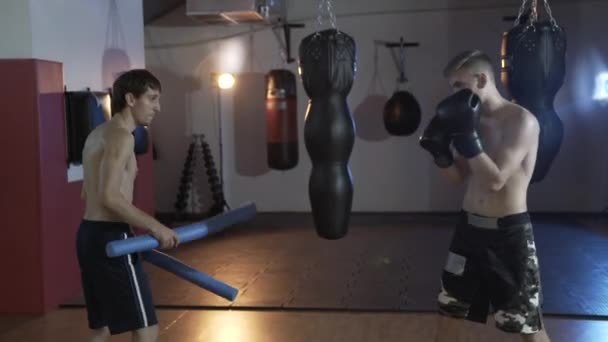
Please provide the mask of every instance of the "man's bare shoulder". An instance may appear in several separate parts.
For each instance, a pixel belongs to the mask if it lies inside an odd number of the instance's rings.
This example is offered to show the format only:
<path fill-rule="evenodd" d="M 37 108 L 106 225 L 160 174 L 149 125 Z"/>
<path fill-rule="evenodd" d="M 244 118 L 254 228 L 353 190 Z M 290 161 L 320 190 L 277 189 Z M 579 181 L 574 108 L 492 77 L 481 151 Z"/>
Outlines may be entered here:
<path fill-rule="evenodd" d="M 124 150 L 128 149 L 132 150 L 134 145 L 134 138 L 132 134 L 127 130 L 120 126 L 116 125 L 111 122 L 108 122 L 102 133 L 104 145 L 107 149 L 109 147 L 115 149 Z"/>
<path fill-rule="evenodd" d="M 538 121 L 534 115 L 529 111 L 523 107 L 519 105 L 510 102 L 507 108 L 508 114 L 505 119 L 507 124 L 506 126 L 517 130 L 522 130 L 529 133 L 534 134 L 538 134 L 539 129 L 539 125 Z"/>

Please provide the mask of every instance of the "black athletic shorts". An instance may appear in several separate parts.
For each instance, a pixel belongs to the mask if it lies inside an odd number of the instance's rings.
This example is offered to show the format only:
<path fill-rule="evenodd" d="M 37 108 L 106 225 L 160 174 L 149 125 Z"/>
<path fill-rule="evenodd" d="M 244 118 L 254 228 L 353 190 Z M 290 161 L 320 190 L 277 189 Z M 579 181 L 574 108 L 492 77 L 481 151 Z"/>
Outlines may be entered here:
<path fill-rule="evenodd" d="M 491 306 L 497 328 L 506 332 L 526 334 L 532 334 L 542 329 L 541 307 L 542 299 L 538 264 L 532 226 L 528 212 L 497 218 L 483 217 L 462 211 L 459 222 L 453 235 L 445 267 L 442 272 L 442 288 L 438 297 L 439 313 L 457 318 L 463 318 L 485 324 Z"/>
<path fill-rule="evenodd" d="M 143 270 L 141 258 L 138 254 L 132 254 L 111 258 L 106 256 L 105 247 L 108 242 L 132 237 L 133 233 L 129 225 L 124 223 L 82 220 L 77 233 L 77 252 L 90 329 L 97 329 L 107 326 L 112 335 L 156 325 L 157 321 L 147 275 Z"/>

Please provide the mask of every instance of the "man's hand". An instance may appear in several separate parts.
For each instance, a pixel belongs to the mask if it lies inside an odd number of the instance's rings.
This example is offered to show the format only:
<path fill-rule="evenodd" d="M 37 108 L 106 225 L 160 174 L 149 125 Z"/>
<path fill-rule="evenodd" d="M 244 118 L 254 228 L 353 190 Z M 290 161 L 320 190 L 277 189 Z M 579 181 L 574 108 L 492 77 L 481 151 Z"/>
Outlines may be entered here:
<path fill-rule="evenodd" d="M 479 116 L 480 98 L 469 89 L 464 89 L 446 98 L 437 105 L 437 116 L 447 131 L 453 139 L 453 145 L 460 155 L 468 159 L 473 158 L 483 152 L 480 140 L 477 132 L 477 128 L 479 124 Z"/>
<path fill-rule="evenodd" d="M 434 116 L 431 120 L 419 140 L 420 145 L 432 155 L 436 165 L 441 168 L 449 168 L 454 162 L 454 157 L 450 149 L 451 138 L 446 132 L 444 127 L 442 127 L 438 117 Z"/>
<path fill-rule="evenodd" d="M 160 245 L 160 249 L 165 249 L 178 247 L 179 243 L 179 238 L 176 233 L 172 230 L 161 224 L 161 225 L 150 230 L 151 234 L 159 241 Z"/>

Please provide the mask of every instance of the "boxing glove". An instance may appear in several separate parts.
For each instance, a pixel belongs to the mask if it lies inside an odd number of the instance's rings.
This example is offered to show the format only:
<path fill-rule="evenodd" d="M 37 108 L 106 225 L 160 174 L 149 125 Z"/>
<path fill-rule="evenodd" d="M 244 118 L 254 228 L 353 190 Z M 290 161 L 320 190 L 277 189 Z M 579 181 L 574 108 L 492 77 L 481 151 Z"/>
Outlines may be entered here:
<path fill-rule="evenodd" d="M 451 139 L 450 137 L 441 125 L 440 119 L 436 116 L 432 118 L 419 140 L 421 147 L 428 151 L 433 157 L 436 165 L 441 168 L 446 168 L 452 165 L 454 161 L 453 153 L 450 149 Z"/>
<path fill-rule="evenodd" d="M 472 158 L 480 154 L 483 150 L 477 131 L 479 123 L 479 114 L 480 98 L 469 89 L 463 89 L 446 98 L 439 103 L 436 110 L 437 116 L 445 129 L 453 140 L 453 144 L 456 150 L 465 158 Z"/>

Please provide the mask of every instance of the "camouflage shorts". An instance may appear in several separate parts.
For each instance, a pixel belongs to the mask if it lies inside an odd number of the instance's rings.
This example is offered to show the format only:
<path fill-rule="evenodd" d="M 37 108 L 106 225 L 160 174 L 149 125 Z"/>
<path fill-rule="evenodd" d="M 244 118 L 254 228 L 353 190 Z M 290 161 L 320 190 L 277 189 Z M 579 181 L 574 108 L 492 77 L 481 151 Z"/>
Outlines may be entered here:
<path fill-rule="evenodd" d="M 482 218 L 466 213 L 455 231 L 441 279 L 441 291 L 438 296 L 439 314 L 485 323 L 491 306 L 497 328 L 507 332 L 529 334 L 542 330 L 541 313 L 541 286 L 532 226 L 527 214 L 512 215 L 500 219 Z"/>

